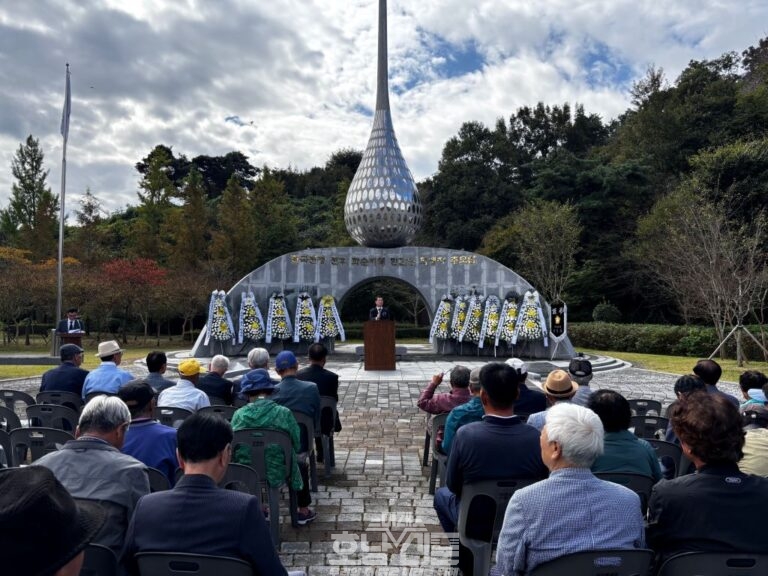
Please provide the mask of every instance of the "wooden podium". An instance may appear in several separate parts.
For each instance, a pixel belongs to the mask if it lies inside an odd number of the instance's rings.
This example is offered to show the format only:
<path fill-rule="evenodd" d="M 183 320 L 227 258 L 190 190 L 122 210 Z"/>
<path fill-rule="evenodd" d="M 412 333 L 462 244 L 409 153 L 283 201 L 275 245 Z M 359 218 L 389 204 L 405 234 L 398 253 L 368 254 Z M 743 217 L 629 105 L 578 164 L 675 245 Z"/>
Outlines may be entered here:
<path fill-rule="evenodd" d="M 69 344 L 74 344 L 82 348 L 82 333 L 57 333 L 60 341 L 60 345 Z"/>
<path fill-rule="evenodd" d="M 395 323 L 391 320 L 369 320 L 363 324 L 364 340 L 364 370 L 395 370 Z"/>

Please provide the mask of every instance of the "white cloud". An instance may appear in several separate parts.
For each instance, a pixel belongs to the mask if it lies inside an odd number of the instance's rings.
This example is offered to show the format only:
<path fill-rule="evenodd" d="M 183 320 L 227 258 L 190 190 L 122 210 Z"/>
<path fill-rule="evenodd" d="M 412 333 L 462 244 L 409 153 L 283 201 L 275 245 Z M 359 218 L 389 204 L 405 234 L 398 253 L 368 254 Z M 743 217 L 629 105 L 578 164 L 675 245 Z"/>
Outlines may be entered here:
<path fill-rule="evenodd" d="M 323 164 L 331 153 L 342 147 L 364 148 L 372 120 L 358 111 L 375 107 L 377 0 L 323 0 L 289 1 L 116 0 L 0 2 L 0 206 L 6 205 L 11 186 L 10 161 L 20 142 L 30 133 L 39 138 L 45 151 L 52 190 L 59 192 L 61 146 L 59 130 L 66 60 L 71 63 L 74 100 L 68 154 L 68 209 L 78 208 L 74 201 L 88 186 L 109 211 L 137 202 L 135 163 L 161 142 L 188 156 L 243 151 L 254 165 L 305 168 Z M 396 131 L 405 156 L 418 181 L 434 173 L 445 141 L 456 133 L 463 121 L 478 120 L 490 125 L 524 105 L 578 103 L 609 121 L 628 105 L 627 87 L 653 62 L 674 79 L 691 59 L 715 58 L 727 50 L 741 51 L 764 36 L 768 7 L 764 1 L 750 0 L 735 5 L 713 0 L 678 0 L 672 4 L 643 0 L 542 1 L 508 0 L 391 0 L 388 13 L 391 100 Z M 454 44 L 458 51 L 471 45 L 485 60 L 479 69 L 446 78 L 446 57 L 435 38 Z M 617 69 L 629 72 L 622 82 L 613 81 Z M 228 116 L 240 116 L 243 126 L 224 121 Z"/>

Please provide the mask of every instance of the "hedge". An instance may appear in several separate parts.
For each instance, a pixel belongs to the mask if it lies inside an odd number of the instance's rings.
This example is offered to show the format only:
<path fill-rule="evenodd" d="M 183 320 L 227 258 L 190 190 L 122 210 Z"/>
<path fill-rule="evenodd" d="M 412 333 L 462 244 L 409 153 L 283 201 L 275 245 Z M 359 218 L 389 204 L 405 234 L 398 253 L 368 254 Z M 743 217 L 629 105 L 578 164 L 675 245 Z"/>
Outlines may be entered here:
<path fill-rule="evenodd" d="M 713 327 L 607 323 L 603 322 L 568 323 L 568 333 L 571 341 L 575 348 L 587 348 L 600 350 L 698 357 L 707 357 L 714 351 L 720 341 Z M 748 358 L 763 358 L 763 353 L 745 333 L 742 338 L 743 349 Z M 736 344 L 735 337 L 731 337 L 725 347 L 727 357 L 735 357 Z M 760 336 L 759 327 L 748 327 L 759 340 Z"/>

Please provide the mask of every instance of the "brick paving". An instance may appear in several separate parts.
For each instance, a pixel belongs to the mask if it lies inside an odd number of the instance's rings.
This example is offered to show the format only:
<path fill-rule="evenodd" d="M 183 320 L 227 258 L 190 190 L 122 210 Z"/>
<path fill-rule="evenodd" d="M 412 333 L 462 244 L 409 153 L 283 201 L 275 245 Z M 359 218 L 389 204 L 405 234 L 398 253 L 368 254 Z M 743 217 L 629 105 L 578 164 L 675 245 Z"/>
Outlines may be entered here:
<path fill-rule="evenodd" d="M 366 380 L 363 371 L 336 360 L 328 362 L 328 367 L 348 377 L 340 383 L 339 408 L 343 429 L 336 437 L 336 467 L 328 480 L 323 477 L 323 464 L 318 465 L 319 491 L 312 494 L 312 505 L 319 517 L 307 526 L 292 528 L 286 514 L 281 519 L 281 538 L 280 555 L 286 567 L 306 571 L 311 576 L 395 574 L 413 576 L 448 573 L 451 546 L 442 535 L 428 492 L 428 469 L 421 466 L 424 435 L 424 415 L 415 407 L 416 399 L 432 373 L 450 366 L 452 362 L 408 362 L 408 380 Z M 666 406 L 673 400 L 672 388 L 676 375 L 631 368 L 595 373 L 591 387 L 615 389 L 629 398 L 649 398 L 659 400 Z M 404 556 L 392 550 L 361 552 L 359 541 L 364 537 L 371 546 L 391 540 L 381 527 L 391 528 L 392 538 L 397 539 L 408 529 L 417 536 L 416 542 L 430 542 L 428 556 L 420 556 L 426 549 L 420 545 L 410 547 Z M 20 381 L 0 382 L 0 386 L 35 393 L 39 387 L 39 377 Z M 731 394 L 738 394 L 738 387 L 732 383 L 722 383 L 720 387 Z M 484 362 L 462 360 L 462 364 L 473 367 Z M 130 370 L 141 376 L 143 368 L 134 365 Z M 282 513 L 286 510 L 287 495 L 283 494 Z M 339 536 L 358 539 L 341 543 Z M 352 369 L 358 379 L 348 378 Z M 442 385 L 437 392 L 448 390 L 447 385 Z"/>

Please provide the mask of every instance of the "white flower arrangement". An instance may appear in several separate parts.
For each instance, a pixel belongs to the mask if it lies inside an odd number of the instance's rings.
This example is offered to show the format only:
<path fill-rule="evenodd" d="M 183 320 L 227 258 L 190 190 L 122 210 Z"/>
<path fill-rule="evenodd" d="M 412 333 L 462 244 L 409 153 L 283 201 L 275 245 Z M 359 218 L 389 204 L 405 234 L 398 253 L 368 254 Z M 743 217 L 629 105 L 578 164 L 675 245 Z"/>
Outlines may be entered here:
<path fill-rule="evenodd" d="M 496 332 L 496 336 L 495 345 L 498 346 L 500 340 L 511 343 L 514 335 L 518 317 L 519 307 L 519 295 L 510 295 L 505 299 L 499 318 L 499 323 Z"/>
<path fill-rule="evenodd" d="M 458 340 L 461 342 L 465 341 L 478 343 L 480 339 L 480 333 L 482 325 L 483 305 L 484 297 L 474 294 L 469 297 L 467 313 L 467 319 L 461 332 Z"/>
<path fill-rule="evenodd" d="M 345 339 L 345 332 L 338 313 L 333 296 L 326 295 L 321 298 L 318 313 L 317 329 L 315 335 L 315 341 L 327 338 L 336 338 L 338 335 L 343 342 Z"/>
<path fill-rule="evenodd" d="M 492 295 L 487 298 L 485 305 L 485 310 L 483 318 L 483 323 L 479 338 L 478 347 L 482 348 L 485 342 L 494 343 L 499 323 L 499 314 L 500 302 L 498 297 Z"/>
<path fill-rule="evenodd" d="M 440 339 L 448 339 L 450 335 L 451 317 L 453 309 L 453 298 L 449 295 L 445 295 L 441 301 L 436 312 L 430 332 L 429 341 L 431 344 L 435 338 Z"/>
<path fill-rule="evenodd" d="M 294 323 L 295 327 L 293 341 L 297 342 L 301 341 L 310 342 L 314 341 L 316 330 L 316 314 L 311 297 L 308 292 L 301 292 L 298 297 Z"/>
<path fill-rule="evenodd" d="M 287 311 L 284 295 L 281 291 L 280 293 L 273 293 L 269 301 L 269 309 L 267 323 L 266 342 L 270 343 L 274 340 L 283 340 L 291 338 L 292 334 L 292 326 Z"/>
<path fill-rule="evenodd" d="M 511 344 L 516 344 L 518 340 L 531 341 L 544 339 L 544 346 L 548 346 L 547 330 L 538 292 L 536 291 L 527 291 L 523 299 L 520 309 L 519 318 Z"/>
<path fill-rule="evenodd" d="M 457 296 L 455 302 L 454 313 L 451 328 L 451 337 L 457 340 L 459 340 L 467 320 L 467 315 L 469 304 L 466 296 Z"/>
<path fill-rule="evenodd" d="M 235 340 L 235 332 L 234 327 L 228 307 L 225 299 L 226 293 L 223 291 L 212 291 L 209 307 L 209 313 L 206 338 L 204 344 L 208 345 L 210 337 L 217 341 L 226 341 L 231 339 L 234 344 Z"/>
<path fill-rule="evenodd" d="M 265 328 L 263 318 L 253 294 L 250 290 L 247 294 L 243 292 L 241 303 L 239 318 L 239 343 L 243 344 L 244 340 L 259 341 L 265 337 Z"/>

